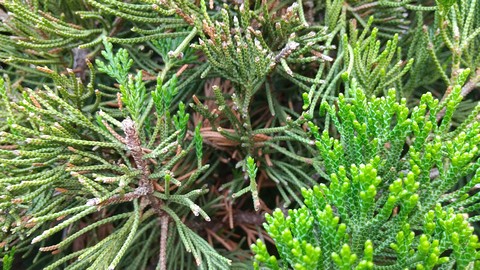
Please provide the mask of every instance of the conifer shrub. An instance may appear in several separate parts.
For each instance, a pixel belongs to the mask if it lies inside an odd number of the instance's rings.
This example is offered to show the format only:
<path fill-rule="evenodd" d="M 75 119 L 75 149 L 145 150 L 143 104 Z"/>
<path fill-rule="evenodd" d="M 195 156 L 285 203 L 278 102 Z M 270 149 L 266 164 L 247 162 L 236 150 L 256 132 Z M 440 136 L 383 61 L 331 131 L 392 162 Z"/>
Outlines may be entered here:
<path fill-rule="evenodd" d="M 103 0 L 0 0 L 0 252 L 3 269 L 252 269 L 475 269 L 480 267 L 478 235 L 480 164 L 480 3 L 475 0 L 381 0 L 273 1 Z"/>
<path fill-rule="evenodd" d="M 395 90 L 389 91 L 385 97 L 367 99 L 363 90 L 356 85 L 355 80 L 350 87 L 347 80 L 347 87 L 351 101 L 347 101 L 343 94 L 339 95 L 337 107 L 324 103 L 321 108 L 327 112 L 335 128 L 332 132 L 326 129 L 321 135 L 318 127 L 312 122 L 308 122 L 324 165 L 329 181 L 302 191 L 305 203 L 300 209 L 288 210 L 287 218 L 279 208 L 266 217 L 265 229 L 275 242 L 281 262 L 269 254 L 264 243 L 260 240 L 251 247 L 255 254 L 255 268 L 264 265 L 272 269 L 290 268 L 303 269 L 432 269 L 440 265 L 445 269 L 478 269 L 480 256 L 478 238 L 470 222 L 479 220 L 475 212 L 478 202 L 478 196 L 468 194 L 480 182 L 479 154 L 480 126 L 478 122 L 463 126 L 450 133 L 444 131 L 449 118 L 444 118 L 440 125 L 435 122 L 442 105 L 428 93 L 422 96 L 419 105 L 409 110 L 404 99 L 399 103 L 395 101 Z M 465 70 L 446 104 L 446 115 L 451 115 L 460 101 L 461 83 L 469 72 Z M 459 183 L 459 179 L 470 176 L 469 182 Z M 339 138 L 331 137 L 333 132 L 339 134 Z"/>

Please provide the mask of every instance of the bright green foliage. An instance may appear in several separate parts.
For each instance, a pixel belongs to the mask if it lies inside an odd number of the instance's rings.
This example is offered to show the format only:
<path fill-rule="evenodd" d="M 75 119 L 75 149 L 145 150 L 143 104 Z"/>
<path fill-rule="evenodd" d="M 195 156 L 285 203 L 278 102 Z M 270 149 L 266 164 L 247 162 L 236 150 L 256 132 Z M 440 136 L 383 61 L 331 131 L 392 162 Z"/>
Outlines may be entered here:
<path fill-rule="evenodd" d="M 3 270 L 10 270 L 12 269 L 13 259 L 14 261 L 15 248 L 14 248 L 9 252 L 11 253 L 7 254 L 3 257 L 2 264 L 3 264 L 2 267 Z"/>
<path fill-rule="evenodd" d="M 296 269 L 373 269 L 374 265 L 388 269 L 431 269 L 443 263 L 445 268 L 465 269 L 480 261 L 480 244 L 469 222 L 478 219 L 475 215 L 479 199 L 473 188 L 480 180 L 479 146 L 480 140 L 480 126 L 477 121 L 461 131 L 453 131 L 459 135 L 452 137 L 445 128 L 459 101 L 460 85 L 456 86 L 447 101 L 440 103 L 429 94 L 423 96 L 419 105 L 409 111 L 404 102 L 397 103 L 392 89 L 385 98 L 367 98 L 362 90 L 354 82 L 348 87 L 350 102 L 341 93 L 336 106 L 323 105 L 340 136 L 337 140 L 326 130 L 321 134 L 312 122 L 310 127 L 330 181 L 302 191 L 305 205 L 296 210 L 289 210 L 287 218 L 279 209 L 266 217 L 265 229 L 275 242 L 283 267 L 288 265 Z M 251 247 L 256 254 L 256 268 L 263 264 L 273 269 L 278 268 L 277 261 L 271 258 L 261 241 Z M 447 107 L 445 116 L 439 125 L 436 121 L 436 115 L 443 106 Z M 469 182 L 460 184 L 458 180 L 471 175 Z M 447 192 L 459 184 L 461 188 L 451 194 Z M 460 78 L 468 76 L 468 69 Z"/>
<path fill-rule="evenodd" d="M 102 54 L 108 62 L 106 65 L 103 61 L 97 59 L 96 63 L 99 71 L 107 73 L 111 77 L 115 79 L 119 85 L 121 100 L 125 105 L 129 115 L 136 122 L 138 122 L 143 111 L 143 107 L 146 100 L 146 90 L 144 82 L 142 80 L 142 72 L 138 71 L 135 77 L 129 74 L 129 70 L 133 64 L 133 60 L 129 58 L 128 50 L 121 49 L 115 54 L 113 54 L 112 49 L 113 45 L 111 43 L 104 41 L 105 49 Z M 162 81 L 157 81 L 157 88 L 162 88 Z M 165 114 L 165 109 L 160 108 L 159 113 L 161 114 Z M 152 97 L 155 92 L 152 92 Z"/>
<path fill-rule="evenodd" d="M 187 129 L 187 125 L 189 118 L 189 114 L 185 112 L 185 106 L 181 101 L 179 104 L 179 108 L 177 114 L 173 116 L 173 118 L 174 124 L 176 129 L 180 131 L 180 137 L 184 137 L 186 133 Z"/>
<path fill-rule="evenodd" d="M 131 74 L 128 78 L 128 82 L 124 85 L 120 84 L 120 92 L 122 97 L 121 100 L 125 105 L 130 115 L 134 121 L 138 120 L 143 111 L 144 105 L 146 98 L 146 92 L 145 85 L 142 81 L 142 73 L 140 70 L 134 78 Z"/>
<path fill-rule="evenodd" d="M 384 45 L 383 51 L 380 52 L 381 42 L 376 37 L 379 29 L 374 28 L 369 36 L 362 40 L 370 28 L 366 28 L 362 34 L 357 40 L 358 31 L 353 35 L 352 40 L 353 45 L 348 44 L 347 53 L 345 56 L 345 62 L 349 64 L 347 72 L 357 78 L 359 83 L 364 89 L 367 96 L 374 94 L 378 94 L 394 84 L 395 81 L 400 81 L 401 77 L 409 71 L 414 61 L 411 58 L 406 64 L 401 60 L 391 67 L 390 66 L 395 56 L 399 52 L 398 43 L 398 35 L 396 35 Z M 355 62 L 354 59 L 360 59 Z"/>
<path fill-rule="evenodd" d="M 201 167 L 203 154 L 203 140 L 200 130 L 201 126 L 200 124 L 195 127 L 195 134 L 194 139 L 196 152 L 198 163 L 198 167 Z"/>
<path fill-rule="evenodd" d="M 250 185 L 233 194 L 233 197 L 238 197 L 248 192 L 250 192 L 252 196 L 253 200 L 253 204 L 255 209 L 258 210 L 260 206 L 260 201 L 259 201 L 257 185 L 256 180 L 256 176 L 258 168 L 257 168 L 254 160 L 250 155 L 245 161 L 246 168 L 246 172 L 244 175 L 245 180 L 249 180 L 250 184 Z"/>
<path fill-rule="evenodd" d="M 160 75 L 157 79 L 157 86 L 155 90 L 152 94 L 153 101 L 156 107 L 157 112 L 164 114 L 168 114 L 168 110 L 172 104 L 173 98 L 178 92 L 177 85 L 177 81 L 176 77 L 173 77 L 168 86 L 163 85 Z"/>
<path fill-rule="evenodd" d="M 114 78 L 121 85 L 126 85 L 129 72 L 133 64 L 133 60 L 129 58 L 128 50 L 121 48 L 115 55 L 113 52 L 113 46 L 111 43 L 104 41 L 105 50 L 101 52 L 103 56 L 108 62 L 106 65 L 103 61 L 97 59 L 96 63 L 99 71 L 107 73 L 110 77 Z"/>

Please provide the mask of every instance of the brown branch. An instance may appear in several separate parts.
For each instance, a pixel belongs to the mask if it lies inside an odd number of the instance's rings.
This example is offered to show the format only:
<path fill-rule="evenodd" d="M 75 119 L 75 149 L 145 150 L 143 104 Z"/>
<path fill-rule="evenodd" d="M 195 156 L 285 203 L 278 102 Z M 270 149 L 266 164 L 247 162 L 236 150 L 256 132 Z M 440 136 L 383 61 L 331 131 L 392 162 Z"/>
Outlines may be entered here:
<path fill-rule="evenodd" d="M 102 119 L 101 121 L 110 133 L 119 141 L 124 144 L 126 144 L 126 140 L 117 133 L 106 121 Z"/>
<path fill-rule="evenodd" d="M 150 173 L 147 162 L 143 158 L 143 150 L 142 150 L 140 138 L 134 123 L 132 119 L 129 117 L 122 121 L 122 128 L 125 134 L 125 139 L 126 145 L 132 156 L 135 162 L 136 166 L 142 173 L 140 181 L 138 186 L 146 188 L 147 194 L 153 192 L 153 186 L 149 179 Z"/>
<path fill-rule="evenodd" d="M 149 177 L 151 173 L 146 160 L 143 159 L 144 153 L 138 132 L 132 119 L 128 118 L 122 121 L 122 128 L 125 134 L 126 145 L 132 156 L 135 162 L 137 168 L 142 172 L 140 181 L 139 182 L 139 187 L 133 192 L 141 196 L 146 196 L 155 212 L 161 217 L 166 216 L 165 212 L 161 209 L 163 204 L 161 200 L 153 195 L 154 189 L 153 184 Z"/>
<path fill-rule="evenodd" d="M 167 266 L 166 255 L 167 238 L 169 222 L 169 217 L 165 215 L 166 216 L 164 216 L 160 218 L 161 224 L 160 247 L 159 262 L 159 269 L 161 270 L 165 270 L 167 269 L 166 264 Z"/>

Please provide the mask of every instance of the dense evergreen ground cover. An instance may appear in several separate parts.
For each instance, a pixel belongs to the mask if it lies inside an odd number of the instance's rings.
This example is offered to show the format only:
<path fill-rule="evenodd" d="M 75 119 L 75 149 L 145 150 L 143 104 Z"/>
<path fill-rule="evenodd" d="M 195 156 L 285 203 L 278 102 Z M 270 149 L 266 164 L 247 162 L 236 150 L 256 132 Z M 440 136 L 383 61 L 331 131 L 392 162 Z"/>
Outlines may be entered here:
<path fill-rule="evenodd" d="M 0 9 L 0 247 L 4 269 L 420 269 L 480 269 L 478 236 L 480 167 L 480 3 L 476 0 L 330 0 L 196 1 L 143 0 L 1 0 Z"/>

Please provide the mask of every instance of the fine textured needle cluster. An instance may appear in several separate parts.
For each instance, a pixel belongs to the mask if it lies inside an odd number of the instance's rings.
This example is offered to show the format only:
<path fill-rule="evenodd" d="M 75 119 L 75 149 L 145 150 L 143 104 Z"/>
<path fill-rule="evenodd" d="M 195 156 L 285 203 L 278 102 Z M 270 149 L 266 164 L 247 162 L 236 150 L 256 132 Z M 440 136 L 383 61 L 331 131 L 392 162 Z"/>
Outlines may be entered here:
<path fill-rule="evenodd" d="M 2 269 L 306 269 L 480 269 L 480 45 L 480 2 L 476 0 L 179 0 L 0 0 L 0 223 L 0 250 Z"/>

